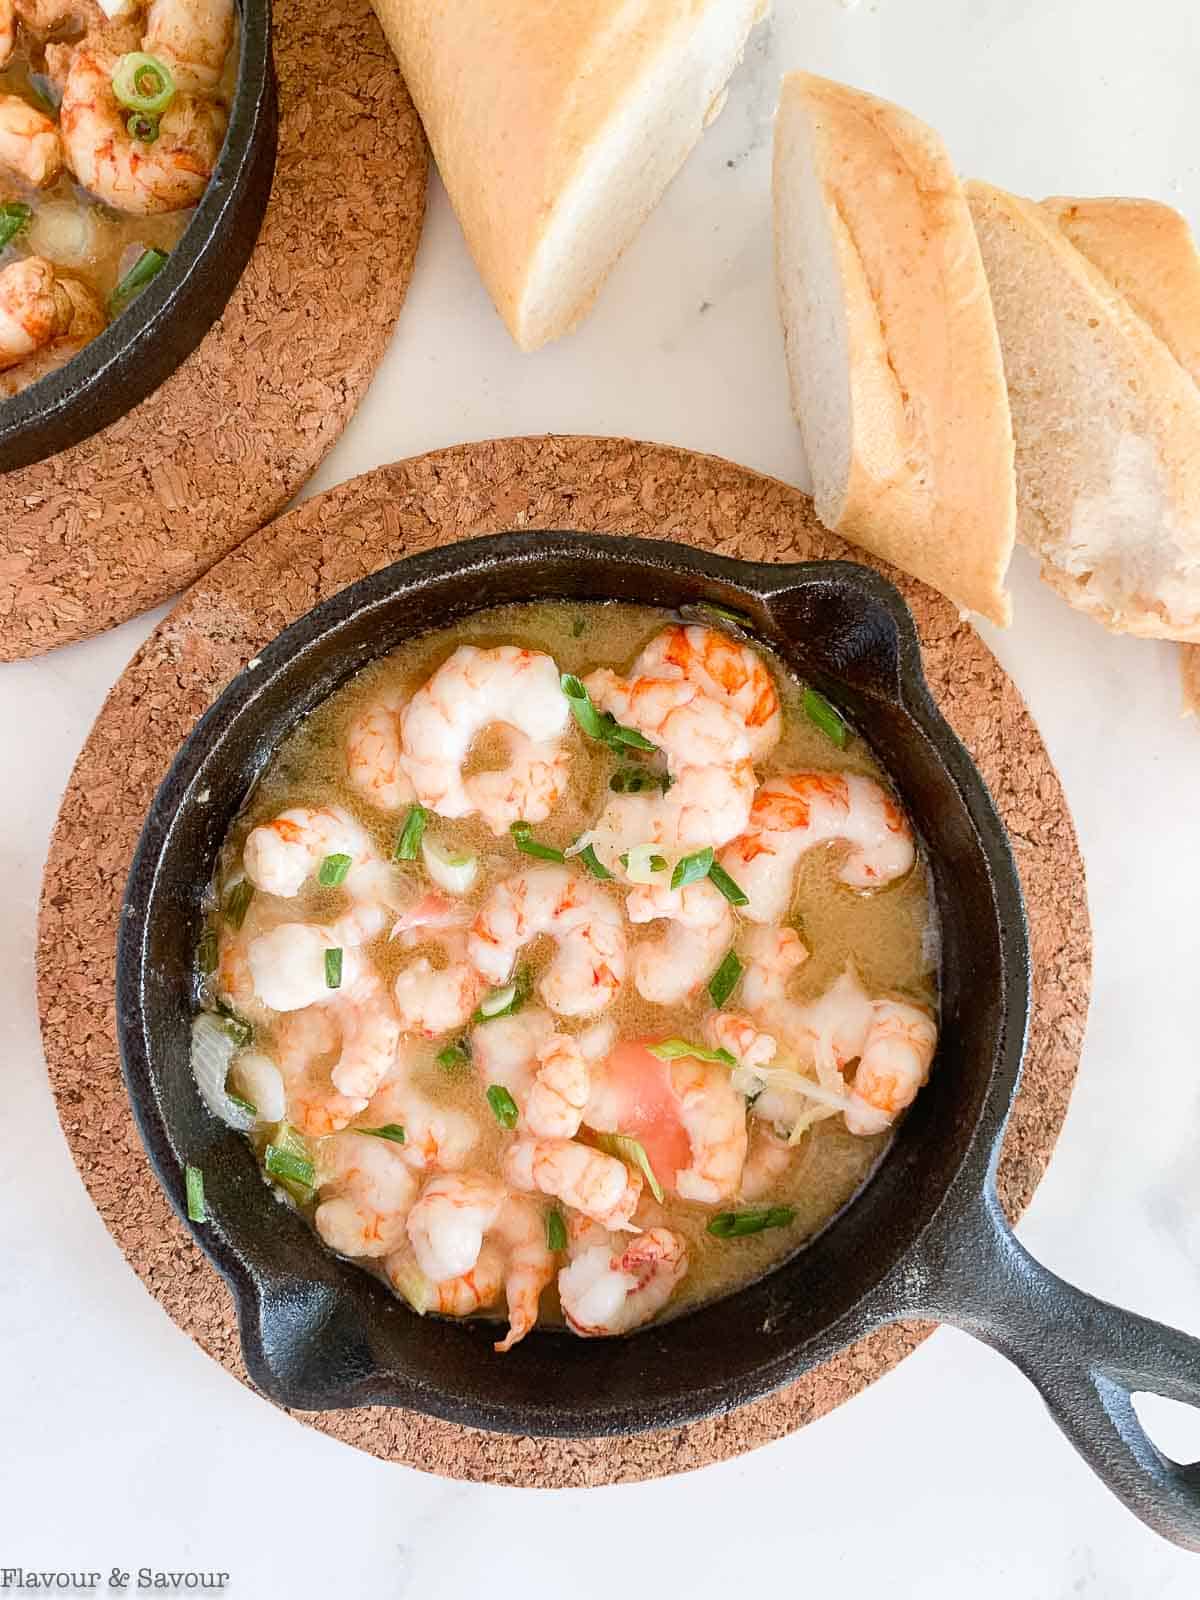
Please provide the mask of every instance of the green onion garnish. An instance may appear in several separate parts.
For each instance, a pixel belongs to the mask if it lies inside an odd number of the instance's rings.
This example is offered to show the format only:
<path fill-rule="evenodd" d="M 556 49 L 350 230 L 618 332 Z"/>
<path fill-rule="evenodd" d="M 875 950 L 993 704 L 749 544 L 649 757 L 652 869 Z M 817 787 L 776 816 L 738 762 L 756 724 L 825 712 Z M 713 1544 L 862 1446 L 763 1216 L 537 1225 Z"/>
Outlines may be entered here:
<path fill-rule="evenodd" d="M 257 1117 L 257 1107 L 242 1097 L 233 1092 L 226 1089 L 226 1093 L 228 1100 L 246 1114 Z"/>
<path fill-rule="evenodd" d="M 567 1231 L 564 1219 L 560 1211 L 553 1209 L 546 1214 L 546 1243 L 549 1250 L 556 1252 L 566 1249 L 568 1241 Z"/>
<path fill-rule="evenodd" d="M 441 1068 L 448 1070 L 455 1070 L 469 1065 L 470 1061 L 469 1048 L 464 1040 L 445 1047 L 436 1054 L 435 1061 Z"/>
<path fill-rule="evenodd" d="M 708 983 L 708 991 L 715 1006 L 719 1008 L 724 1006 L 739 984 L 744 970 L 743 965 L 736 953 L 731 949 L 726 955 Z"/>
<path fill-rule="evenodd" d="M 313 1188 L 315 1181 L 315 1163 L 293 1150 L 269 1143 L 265 1149 L 264 1162 L 267 1171 L 273 1176 L 309 1189 Z"/>
<path fill-rule="evenodd" d="M 812 688 L 806 688 L 803 697 L 803 709 L 809 720 L 823 732 L 840 749 L 845 749 L 849 739 L 849 728 L 840 714 L 826 698 Z"/>
<path fill-rule="evenodd" d="M 696 1059 L 702 1061 L 725 1065 L 732 1068 L 737 1066 L 736 1058 L 729 1052 L 722 1049 L 712 1050 L 678 1038 L 674 1038 L 646 1046 L 647 1052 L 659 1059 L 668 1062 L 680 1059 Z"/>
<path fill-rule="evenodd" d="M 231 888 L 226 896 L 222 909 L 224 918 L 235 931 L 241 931 L 247 911 L 254 894 L 254 886 L 249 879 L 243 878 Z"/>
<path fill-rule="evenodd" d="M 513 1014 L 519 1010 L 528 998 L 532 987 L 530 975 L 526 968 L 519 968 L 510 983 L 484 996 L 473 1018 L 476 1024 Z"/>
<path fill-rule="evenodd" d="M 680 889 L 707 877 L 710 873 L 715 861 L 715 852 L 711 846 L 706 849 L 680 859 L 673 872 L 670 885 L 672 890 Z"/>
<path fill-rule="evenodd" d="M 216 971 L 219 963 L 217 934 L 213 928 L 207 926 L 201 935 L 197 948 L 197 964 L 201 974 L 206 977 Z"/>
<path fill-rule="evenodd" d="M 668 775 L 652 772 L 644 768 L 632 767 L 619 768 L 611 778 L 609 784 L 610 790 L 618 794 L 636 794 L 655 789 L 664 791 L 670 787 L 671 781 Z"/>
<path fill-rule="evenodd" d="M 613 874 L 599 861 L 593 846 L 589 845 L 579 852 L 576 858 L 583 863 L 591 875 L 600 880 L 611 880 Z"/>
<path fill-rule="evenodd" d="M 110 297 L 108 305 L 110 316 L 115 318 L 153 279 L 168 262 L 168 254 L 153 247 L 146 250 L 117 286 Z"/>
<path fill-rule="evenodd" d="M 609 1154 L 641 1170 L 654 1197 L 660 1204 L 664 1202 L 664 1191 L 655 1174 L 643 1145 L 634 1137 L 619 1133 L 597 1135 L 597 1146 Z"/>
<path fill-rule="evenodd" d="M 352 1130 L 359 1133 L 383 1139 L 403 1145 L 406 1139 L 405 1130 L 403 1126 L 395 1124 L 388 1124 L 377 1128 L 369 1128 L 357 1127 Z"/>
<path fill-rule="evenodd" d="M 118 59 L 112 78 L 113 94 L 120 104 L 130 111 L 156 116 L 161 115 L 171 103 L 175 93 L 175 83 L 169 68 L 158 58 L 143 52 L 131 52 Z"/>
<path fill-rule="evenodd" d="M 339 887 L 345 880 L 353 863 L 351 855 L 338 853 L 324 857 L 318 872 L 318 884 L 327 887 Z"/>
<path fill-rule="evenodd" d="M 393 852 L 393 861 L 415 861 L 418 857 L 422 838 L 429 819 L 429 813 L 423 806 L 415 805 L 409 811 Z"/>
<path fill-rule="evenodd" d="M 511 825 L 510 832 L 518 849 L 528 855 L 538 859 L 561 863 L 566 859 L 563 852 L 538 842 L 533 837 L 533 831 L 529 822 L 519 821 Z"/>
<path fill-rule="evenodd" d="M 785 1206 L 721 1213 L 712 1218 L 707 1225 L 708 1233 L 719 1238 L 740 1238 L 772 1229 L 788 1226 L 794 1219 L 796 1214 L 794 1208 Z"/>
<path fill-rule="evenodd" d="M 610 748 L 629 747 L 654 752 L 657 747 L 638 731 L 619 725 L 610 713 L 601 713 L 591 700 L 589 693 L 578 676 L 563 674 L 560 681 L 563 693 L 567 697 L 576 720 L 586 736 L 607 744 Z"/>
<path fill-rule="evenodd" d="M 8 246 L 12 241 L 31 221 L 33 214 L 31 206 L 22 202 L 13 201 L 0 204 L 0 251 Z"/>
<path fill-rule="evenodd" d="M 749 904 L 749 898 L 743 890 L 718 862 L 714 862 L 709 872 L 709 879 L 730 904 L 736 907 L 742 907 Z"/>
<path fill-rule="evenodd" d="M 148 145 L 157 141 L 160 131 L 159 118 L 146 113 L 131 111 L 126 120 L 126 131 L 134 141 Z"/>
<path fill-rule="evenodd" d="M 656 853 L 646 853 L 648 847 L 634 847 L 641 852 L 637 864 L 637 869 L 640 873 L 643 866 L 652 873 L 665 872 L 668 868 L 669 864 L 666 858 Z M 619 858 L 620 863 L 627 873 L 630 869 L 630 863 L 633 852 L 627 851 L 621 854 Z"/>
<path fill-rule="evenodd" d="M 519 1116 L 518 1107 L 510 1092 L 504 1086 L 496 1084 L 488 1088 L 486 1097 L 497 1122 L 503 1127 L 510 1130 L 516 1127 Z"/>
<path fill-rule="evenodd" d="M 195 1223 L 205 1223 L 208 1219 L 206 1205 L 203 1174 L 200 1169 L 189 1164 L 185 1168 L 186 1208 L 189 1220 Z"/>
<path fill-rule="evenodd" d="M 332 990 L 340 988 L 342 983 L 343 967 L 343 951 L 340 947 L 326 950 L 324 960 L 325 979 L 327 987 Z"/>
<path fill-rule="evenodd" d="M 254 1029 L 251 1023 L 240 1016 L 223 1001 L 217 1000 L 216 1009 L 221 1019 L 221 1024 L 227 1034 L 239 1048 L 245 1048 L 254 1041 Z"/>

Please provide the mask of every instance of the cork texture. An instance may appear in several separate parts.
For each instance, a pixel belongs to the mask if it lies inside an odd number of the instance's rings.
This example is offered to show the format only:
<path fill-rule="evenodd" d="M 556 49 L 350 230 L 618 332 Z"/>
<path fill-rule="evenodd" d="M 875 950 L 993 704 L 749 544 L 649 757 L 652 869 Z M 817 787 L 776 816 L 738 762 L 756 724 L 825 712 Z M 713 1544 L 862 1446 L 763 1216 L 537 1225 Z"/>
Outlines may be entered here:
<path fill-rule="evenodd" d="M 0 477 L 0 660 L 22 659 L 113 626 L 179 591 L 284 507 L 338 440 L 372 377 L 405 299 L 423 223 L 429 159 L 420 123 L 367 0 L 329 6 L 321 0 L 280 0 L 275 9 L 275 55 L 280 95 L 280 136 L 276 176 L 259 243 L 225 311 L 193 355 L 157 392 L 113 426 L 54 458 Z"/>
<path fill-rule="evenodd" d="M 120 895 L 144 816 L 178 745 L 231 678 L 280 630 L 346 585 L 402 556 L 468 536 L 511 529 L 564 528 L 669 538 L 750 560 L 840 558 L 854 553 L 817 523 L 809 500 L 792 488 L 715 458 L 630 441 L 550 436 L 466 445 L 381 469 L 311 501 L 251 538 L 198 582 L 146 643 L 114 688 L 82 752 L 63 801 L 46 870 L 40 925 L 39 997 L 47 1062 L 62 1124 L 80 1172 L 106 1224 L 147 1287 L 175 1322 L 230 1372 L 245 1382 L 231 1302 L 221 1281 L 175 1217 L 143 1154 L 124 1092 L 114 1037 L 113 969 Z M 1066 1111 L 1082 1045 L 1090 983 L 1090 938 L 1083 867 L 1058 777 L 1018 692 L 971 627 L 937 593 L 885 567 L 914 610 L 932 691 L 982 771 L 1010 831 L 1028 903 L 1035 970 L 1035 997 L 1026 1070 L 1000 1165 L 1000 1197 L 1013 1220 L 1026 1208 L 1049 1160 Z M 544 1487 L 628 1482 L 698 1468 L 780 1437 L 837 1407 L 899 1362 L 932 1330 L 914 1323 L 878 1331 L 781 1393 L 705 1423 L 642 1437 L 567 1442 L 495 1436 L 383 1407 L 298 1416 L 298 1420 L 379 1457 L 459 1479 Z"/>

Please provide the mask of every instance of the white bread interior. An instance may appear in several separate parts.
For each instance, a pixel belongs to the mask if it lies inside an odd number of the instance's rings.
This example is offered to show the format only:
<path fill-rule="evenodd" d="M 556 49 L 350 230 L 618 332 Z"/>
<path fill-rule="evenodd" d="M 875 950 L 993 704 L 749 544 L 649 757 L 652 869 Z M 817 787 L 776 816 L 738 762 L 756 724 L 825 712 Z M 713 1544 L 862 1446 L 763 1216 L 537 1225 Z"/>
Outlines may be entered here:
<path fill-rule="evenodd" d="M 483 280 L 518 346 L 531 351 L 569 331 L 588 312 L 605 278 L 723 103 L 724 91 L 767 0 L 499 0 L 373 0 L 425 127 L 439 170 Z"/>
<path fill-rule="evenodd" d="M 1143 264 L 1113 275 L 1123 278 L 1131 298 L 1073 242 L 1061 200 L 1045 207 L 975 182 L 968 189 L 1002 340 L 1016 435 L 1021 539 L 1041 557 L 1043 575 L 1070 603 L 1120 633 L 1200 641 L 1200 388 L 1134 303 L 1157 272 Z M 1095 213 L 1087 247 L 1100 256 L 1111 256 L 1112 232 L 1095 225 Z"/>
<path fill-rule="evenodd" d="M 793 402 L 808 456 L 818 514 L 828 527 L 941 590 L 958 604 L 1005 626 L 1012 618 L 1004 583 L 1014 544 L 1016 515 L 1012 433 L 1000 349 L 984 272 L 962 187 L 942 142 L 932 130 L 898 107 L 856 90 L 802 72 L 784 80 L 776 130 L 774 192 L 778 284 Z"/>

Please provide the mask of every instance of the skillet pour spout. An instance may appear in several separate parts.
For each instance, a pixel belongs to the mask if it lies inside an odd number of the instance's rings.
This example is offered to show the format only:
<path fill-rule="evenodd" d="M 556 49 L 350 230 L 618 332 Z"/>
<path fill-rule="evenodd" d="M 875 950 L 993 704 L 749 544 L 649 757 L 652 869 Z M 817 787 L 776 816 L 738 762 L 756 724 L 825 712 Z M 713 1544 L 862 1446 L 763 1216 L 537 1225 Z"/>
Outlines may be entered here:
<path fill-rule="evenodd" d="M 118 1028 L 127 1087 L 151 1162 L 180 1215 L 185 1217 L 184 1164 L 203 1165 L 210 1221 L 192 1233 L 228 1282 L 237 1305 L 245 1360 L 255 1384 L 280 1405 L 315 1410 L 374 1404 L 402 1406 L 480 1429 L 547 1437 L 590 1437 L 677 1427 L 744 1404 L 792 1382 L 871 1330 L 902 1317 L 949 1320 L 999 1349 L 1032 1378 L 1070 1441 L 1132 1511 L 1169 1540 L 1200 1550 L 1200 1473 L 1166 1460 L 1138 1424 L 1130 1394 L 1140 1388 L 1200 1404 L 1200 1342 L 1089 1298 L 1036 1264 L 1013 1237 L 995 1199 L 994 1170 L 1019 1079 L 1030 1007 L 1030 955 L 1020 885 L 1006 836 L 982 778 L 932 701 L 924 680 L 915 626 L 897 591 L 876 573 L 850 563 L 748 564 L 666 542 L 565 533 L 501 534 L 410 557 L 352 586 L 290 627 L 233 682 L 187 739 L 153 804 L 129 877 L 117 960 Z M 543 1330 L 497 1361 L 487 1325 L 417 1318 L 358 1268 L 329 1254 L 301 1218 L 273 1201 L 245 1141 L 209 1116 L 188 1068 L 194 950 L 218 850 L 247 793 L 289 730 L 353 674 L 415 634 L 451 624 L 483 606 L 538 599 L 621 600 L 683 611 L 714 604 L 742 614 L 747 628 L 850 719 L 890 775 L 922 841 L 940 921 L 943 953 L 941 1035 L 931 1081 L 899 1128 L 886 1160 L 852 1205 L 803 1249 L 749 1288 L 623 1338 L 591 1341 Z"/>

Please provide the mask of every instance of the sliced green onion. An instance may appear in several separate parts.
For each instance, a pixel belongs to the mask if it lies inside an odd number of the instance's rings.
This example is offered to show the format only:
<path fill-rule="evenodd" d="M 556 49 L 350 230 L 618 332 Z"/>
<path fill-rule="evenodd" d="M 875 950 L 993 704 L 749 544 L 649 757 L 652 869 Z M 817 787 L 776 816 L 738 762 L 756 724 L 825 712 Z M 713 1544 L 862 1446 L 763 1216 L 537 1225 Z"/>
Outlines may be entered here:
<path fill-rule="evenodd" d="M 669 864 L 666 858 L 658 853 L 652 844 L 637 845 L 621 855 L 620 862 L 631 882 L 642 885 L 652 885 L 655 881 L 656 876 L 669 870 Z"/>
<path fill-rule="evenodd" d="M 553 1209 L 546 1214 L 546 1238 L 547 1248 L 554 1252 L 559 1252 L 567 1248 L 568 1240 L 566 1225 L 563 1217 L 560 1211 Z"/>
<path fill-rule="evenodd" d="M 708 991 L 715 1006 L 719 1008 L 724 1006 L 738 986 L 744 971 L 743 965 L 735 951 L 731 949 L 726 955 L 708 983 Z"/>
<path fill-rule="evenodd" d="M 794 1208 L 785 1206 L 721 1213 L 712 1218 L 707 1225 L 708 1233 L 719 1238 L 741 1238 L 768 1230 L 787 1226 L 793 1222 L 796 1214 Z"/>
<path fill-rule="evenodd" d="M 637 794 L 656 789 L 665 791 L 670 785 L 671 781 L 668 775 L 657 773 L 638 767 L 622 767 L 610 778 L 609 787 L 612 792 L 619 794 Z"/>
<path fill-rule="evenodd" d="M 487 1089 L 486 1098 L 497 1122 L 503 1127 L 510 1130 L 516 1127 L 519 1116 L 518 1107 L 510 1092 L 503 1085 L 494 1084 Z"/>
<path fill-rule="evenodd" d="M 531 978 L 526 968 L 520 968 L 510 983 L 484 996 L 473 1018 L 474 1022 L 479 1023 L 515 1013 L 523 1006 L 531 991 Z"/>
<path fill-rule="evenodd" d="M 583 863 L 591 875 L 600 880 L 611 880 L 612 874 L 600 861 L 593 846 L 589 845 L 579 852 L 576 858 Z"/>
<path fill-rule="evenodd" d="M 189 1164 L 185 1168 L 186 1206 L 188 1219 L 195 1223 L 205 1223 L 208 1219 L 202 1170 Z"/>
<path fill-rule="evenodd" d="M 711 619 L 719 626 L 723 625 L 730 626 L 748 633 L 753 632 L 755 624 L 752 618 L 737 610 L 710 601 L 702 601 L 684 609 L 700 613 L 707 620 Z"/>
<path fill-rule="evenodd" d="M 318 884 L 327 887 L 338 887 L 344 882 L 353 864 L 353 859 L 349 854 L 338 853 L 324 857 L 318 872 Z"/>
<path fill-rule="evenodd" d="M 0 251 L 8 246 L 17 235 L 28 226 L 32 218 L 32 209 L 27 203 L 13 201 L 0 204 Z"/>
<path fill-rule="evenodd" d="M 564 673 L 560 681 L 562 690 L 569 702 L 576 721 L 587 736 L 613 747 L 629 747 L 653 752 L 658 748 L 638 731 L 619 725 L 610 713 L 600 712 L 591 699 L 589 692 L 577 676 Z"/>
<path fill-rule="evenodd" d="M 422 837 L 429 820 L 430 814 L 423 806 L 415 805 L 409 811 L 393 852 L 393 861 L 416 861 L 420 849 Z"/>
<path fill-rule="evenodd" d="M 389 1267 L 389 1279 L 393 1286 L 403 1297 L 413 1311 L 420 1316 L 424 1316 L 430 1310 L 436 1299 L 435 1287 L 422 1273 L 414 1260 L 405 1260 Z"/>
<path fill-rule="evenodd" d="M 806 688 L 803 697 L 803 710 L 808 719 L 824 733 L 840 749 L 845 749 L 849 739 L 849 728 L 840 714 L 826 698 L 812 688 Z"/>
<path fill-rule="evenodd" d="M 435 838 L 425 836 L 421 844 L 421 852 L 426 868 L 437 885 L 451 894 L 466 895 L 472 888 L 478 874 L 479 863 L 477 855 L 447 845 Z"/>
<path fill-rule="evenodd" d="M 645 735 L 634 729 L 616 723 L 615 719 L 606 736 L 608 742 L 611 746 L 626 747 L 656 753 L 658 748 Z"/>
<path fill-rule="evenodd" d="M 201 974 L 207 976 L 216 971 L 219 963 L 217 933 L 210 927 L 206 927 L 201 936 L 197 946 L 197 964 Z"/>
<path fill-rule="evenodd" d="M 448 1070 L 454 1070 L 465 1067 L 470 1063 L 470 1052 L 465 1040 L 445 1047 L 436 1054 L 435 1061 L 441 1068 Z"/>
<path fill-rule="evenodd" d="M 646 1047 L 648 1052 L 659 1059 L 668 1062 L 680 1059 L 692 1059 L 724 1065 L 733 1068 L 737 1066 L 736 1058 L 728 1051 L 722 1049 L 712 1050 L 678 1038 L 671 1038 Z"/>
<path fill-rule="evenodd" d="M 715 862 L 715 853 L 712 847 L 708 847 L 700 852 L 681 858 L 676 865 L 671 880 L 671 888 L 675 891 L 708 877 Z"/>
<path fill-rule="evenodd" d="M 528 822 L 518 821 L 511 825 L 510 831 L 518 850 L 537 859 L 561 863 L 565 861 L 565 856 L 563 851 L 542 844 L 534 839 L 532 827 Z"/>
<path fill-rule="evenodd" d="M 175 95 L 175 82 L 169 68 L 157 57 L 141 52 L 131 52 L 118 59 L 112 78 L 113 94 L 120 104 L 130 111 L 158 116 L 166 110 Z"/>
<path fill-rule="evenodd" d="M 110 316 L 115 317 L 152 281 L 167 263 L 169 255 L 158 249 L 149 247 L 142 255 L 117 286 L 110 297 L 108 307 Z"/>
<path fill-rule="evenodd" d="M 221 1024 L 230 1039 L 240 1048 L 244 1048 L 254 1041 L 254 1026 L 238 1014 L 223 1001 L 218 1000 L 216 1007 L 221 1019 Z"/>
<path fill-rule="evenodd" d="M 147 113 L 134 111 L 129 113 L 126 122 L 126 129 L 131 139 L 137 142 L 148 145 L 157 141 L 160 130 L 159 118 Z"/>
<path fill-rule="evenodd" d="M 731 904 L 736 907 L 742 907 L 749 904 L 749 897 L 736 881 L 731 877 L 719 863 L 714 861 L 708 875 L 711 882 L 727 900 Z"/>
<path fill-rule="evenodd" d="M 235 931 L 241 931 L 248 908 L 254 896 L 254 886 L 249 879 L 243 878 L 231 888 L 226 896 L 222 909 L 223 917 Z"/>
<path fill-rule="evenodd" d="M 664 1200 L 664 1192 L 654 1172 L 642 1143 L 634 1137 L 619 1133 L 597 1135 L 597 1146 L 607 1153 L 640 1169 L 655 1199 L 661 1204 Z"/>
<path fill-rule="evenodd" d="M 325 950 L 324 965 L 326 986 L 332 990 L 340 989 L 342 983 L 343 967 L 343 950 L 339 948 Z"/>
<path fill-rule="evenodd" d="M 227 1089 L 226 1093 L 230 1102 L 246 1114 L 253 1117 L 257 1117 L 257 1107 L 246 1099 Z"/>
<path fill-rule="evenodd" d="M 405 1128 L 397 1124 L 387 1124 L 377 1128 L 354 1127 L 353 1131 L 362 1134 L 379 1138 L 403 1145 L 406 1140 Z"/>
<path fill-rule="evenodd" d="M 269 1143 L 266 1147 L 264 1158 L 265 1169 L 275 1177 L 311 1190 L 315 1183 L 315 1166 L 311 1159 L 299 1154 L 295 1149 Z"/>

